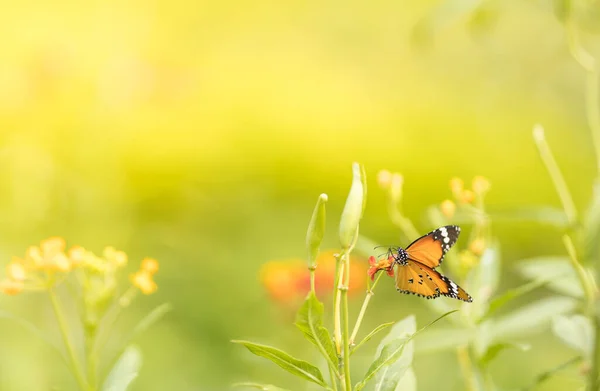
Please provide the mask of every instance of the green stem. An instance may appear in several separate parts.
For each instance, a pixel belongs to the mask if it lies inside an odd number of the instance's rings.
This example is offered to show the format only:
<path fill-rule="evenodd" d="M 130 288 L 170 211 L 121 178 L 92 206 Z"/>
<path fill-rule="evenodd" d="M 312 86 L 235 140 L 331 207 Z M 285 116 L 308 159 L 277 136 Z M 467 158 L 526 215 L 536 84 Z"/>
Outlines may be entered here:
<path fill-rule="evenodd" d="M 379 272 L 372 286 L 369 287 L 364 301 L 363 303 L 349 341 L 349 346 L 354 346 L 356 337 L 371 298 L 374 294 L 373 290 L 377 284 L 380 278 L 384 273 Z"/>
<path fill-rule="evenodd" d="M 89 390 L 95 390 L 97 386 L 97 367 L 98 363 L 95 345 L 96 333 L 95 329 L 89 332 L 86 332 L 86 341 L 87 363 L 87 371 L 89 383 Z"/>
<path fill-rule="evenodd" d="M 419 236 L 417 229 L 415 228 L 410 219 L 406 218 L 401 211 L 399 206 L 392 197 L 388 193 L 387 202 L 388 213 L 393 224 L 400 228 L 406 237 L 415 238 Z"/>
<path fill-rule="evenodd" d="M 334 286 L 333 302 L 334 312 L 334 339 L 336 347 L 336 352 L 339 358 L 341 357 L 342 347 L 341 322 L 341 309 L 340 305 L 341 293 L 341 287 L 342 283 L 341 279 L 344 268 L 344 264 L 341 260 L 341 256 L 336 259 L 336 266 Z"/>
<path fill-rule="evenodd" d="M 600 373 L 598 368 L 599 362 L 598 362 L 600 354 L 600 344 L 598 340 L 598 336 L 600 336 L 600 321 L 596 315 L 593 315 L 591 319 L 593 323 L 595 336 L 593 343 L 592 356 L 592 361 L 590 370 L 588 376 L 588 391 L 596 391 L 600 388 L 599 377 Z"/>
<path fill-rule="evenodd" d="M 58 322 L 61 333 L 71 364 L 71 369 L 75 377 L 81 391 L 87 391 L 92 390 L 88 385 L 84 376 L 79 362 L 77 359 L 74 347 L 69 337 L 70 331 L 61 309 L 57 296 L 53 288 L 48 289 L 49 294 L 53 309 Z"/>
<path fill-rule="evenodd" d="M 337 385 L 338 377 L 335 372 L 333 368 L 332 369 L 330 365 L 329 369 L 331 381 L 331 387 L 333 391 L 337 391 Z"/>
<path fill-rule="evenodd" d="M 573 241 L 569 235 L 563 235 L 563 241 L 569 255 L 569 260 L 577 275 L 585 296 L 587 307 L 587 312 L 588 316 L 594 316 L 594 309 L 597 290 L 591 277 L 578 260 L 575 248 Z"/>
<path fill-rule="evenodd" d="M 568 221 L 572 224 L 576 222 L 577 218 L 577 212 L 569 190 L 552 153 L 545 138 L 543 127 L 536 125 L 533 132 L 535 142 L 538 148 L 541 157 L 554 184 L 556 190 L 563 205 Z"/>
<path fill-rule="evenodd" d="M 348 288 L 350 279 L 349 262 L 349 254 L 345 253 L 342 257 L 342 261 L 344 264 L 344 284 L 340 287 L 341 295 L 341 313 L 343 332 L 342 331 L 343 345 L 343 361 L 345 385 L 345 391 L 352 391 L 352 387 L 350 371 L 350 355 L 349 332 L 348 300 Z"/>

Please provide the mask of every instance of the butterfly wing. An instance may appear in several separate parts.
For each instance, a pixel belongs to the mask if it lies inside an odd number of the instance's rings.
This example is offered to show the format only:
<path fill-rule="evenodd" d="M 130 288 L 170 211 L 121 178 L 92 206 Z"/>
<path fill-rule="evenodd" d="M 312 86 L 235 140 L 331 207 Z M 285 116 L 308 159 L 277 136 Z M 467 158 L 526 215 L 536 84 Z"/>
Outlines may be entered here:
<path fill-rule="evenodd" d="M 404 264 L 398 264 L 396 271 L 396 276 L 395 280 L 397 290 L 402 293 L 413 294 L 430 299 L 438 297 L 441 295 L 468 302 L 472 301 L 471 297 L 467 292 L 452 281 L 438 272 L 427 266 L 410 259 Z"/>
<path fill-rule="evenodd" d="M 460 233 L 460 227 L 453 225 L 449 225 L 437 229 L 419 238 L 410 244 L 406 249 L 408 257 L 432 269 L 438 267 L 441 263 L 445 254 L 456 242 Z"/>

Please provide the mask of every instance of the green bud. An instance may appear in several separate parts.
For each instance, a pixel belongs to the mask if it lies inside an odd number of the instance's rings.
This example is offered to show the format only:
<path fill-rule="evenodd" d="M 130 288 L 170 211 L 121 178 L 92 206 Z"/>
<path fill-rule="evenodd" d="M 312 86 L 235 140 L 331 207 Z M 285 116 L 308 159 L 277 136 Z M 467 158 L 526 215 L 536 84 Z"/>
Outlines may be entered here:
<path fill-rule="evenodd" d="M 363 171 L 361 167 L 358 163 L 353 163 L 353 179 L 352 183 L 341 218 L 339 236 L 340 234 L 340 242 L 343 250 L 347 250 L 351 248 L 358 231 L 359 223 L 362 216 L 366 191 L 366 186 L 363 185 Z"/>
<path fill-rule="evenodd" d="M 309 255 L 309 266 L 312 267 L 316 266 L 315 261 L 318 254 L 320 245 L 322 241 L 325 232 L 326 212 L 325 205 L 328 199 L 327 194 L 321 194 L 318 199 L 315 207 L 308 227 L 306 239 L 306 244 Z"/>

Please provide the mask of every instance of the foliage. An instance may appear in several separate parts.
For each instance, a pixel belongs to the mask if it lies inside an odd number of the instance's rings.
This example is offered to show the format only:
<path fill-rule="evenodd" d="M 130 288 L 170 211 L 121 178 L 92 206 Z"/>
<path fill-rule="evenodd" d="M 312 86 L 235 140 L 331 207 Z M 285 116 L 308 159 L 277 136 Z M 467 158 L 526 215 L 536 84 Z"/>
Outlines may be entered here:
<path fill-rule="evenodd" d="M 30 246 L 24 258 L 14 257 L 8 265 L 5 279 L 0 282 L 0 290 L 7 295 L 15 295 L 30 291 L 44 291 L 48 293 L 59 327 L 67 355 L 63 355 L 53 340 L 48 339 L 43 331 L 26 320 L 6 312 L 0 313 L 0 317 L 13 320 L 39 337 L 57 350 L 72 373 L 81 391 L 125 391 L 138 375 L 142 360 L 141 350 L 129 343 L 136 337 L 165 315 L 171 309 L 169 304 L 159 306 L 142 319 L 127 338 L 123 340 L 114 361 L 106 359 L 108 375 L 99 377 L 101 359 L 107 352 L 104 346 L 122 309 L 128 307 L 139 291 L 147 296 L 158 289 L 153 277 L 159 270 L 158 262 L 150 257 L 142 260 L 140 269 L 129 276 L 131 284 L 124 292 L 119 289 L 118 274 L 128 261 L 126 253 L 107 246 L 101 257 L 76 245 L 65 253 L 66 243 L 62 238 L 54 237 L 41 242 L 40 246 Z M 75 336 L 65 315 L 58 290 L 68 284 L 69 291 L 79 310 L 78 326 L 83 329 L 84 341 L 73 340 Z M 85 361 L 83 366 L 76 351 L 81 343 L 85 348 Z"/>

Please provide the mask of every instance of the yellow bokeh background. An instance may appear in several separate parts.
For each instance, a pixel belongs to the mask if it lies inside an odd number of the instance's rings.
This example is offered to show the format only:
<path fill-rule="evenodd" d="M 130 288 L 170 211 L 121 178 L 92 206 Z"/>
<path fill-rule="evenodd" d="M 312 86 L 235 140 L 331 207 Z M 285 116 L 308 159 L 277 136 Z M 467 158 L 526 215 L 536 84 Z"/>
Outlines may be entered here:
<path fill-rule="evenodd" d="M 292 377 L 229 343 L 231 339 L 245 338 L 280 346 L 303 358 L 316 357 L 292 324 L 294 311 L 271 301 L 259 278 L 260 266 L 269 260 L 304 257 L 304 234 L 315 200 L 321 192 L 329 195 L 326 247 L 335 249 L 337 225 L 351 178 L 351 162 L 358 161 L 366 166 L 370 197 L 360 232 L 382 243 L 400 243 L 399 233 L 388 219 L 375 174 L 383 168 L 403 173 L 405 180 L 404 208 L 422 232 L 431 230 L 424 219 L 425 207 L 451 197 L 447 182 L 456 175 L 468 180 L 482 174 L 493 183 L 487 206 L 499 210 L 536 205 L 561 206 L 531 139 L 533 124 L 541 123 L 580 208 L 589 200 L 594 169 L 594 156 L 585 119 L 583 72 L 569 54 L 563 30 L 548 4 L 541 2 L 475 2 L 474 13 L 448 3 L 439 10 L 435 1 L 320 2 L 312 1 L 144 1 L 42 1 L 0 2 L 0 256 L 4 263 L 46 237 L 57 235 L 97 252 L 109 244 L 126 251 L 134 262 L 150 255 L 160 261 L 157 294 L 137 300 L 119 324 L 123 333 L 154 306 L 169 301 L 175 310 L 137 341 L 144 355 L 144 366 L 132 390 L 221 390 L 236 381 L 254 380 L 295 389 L 306 389 Z M 74 389 L 67 370 L 51 350 L 12 322 L 0 320 L 0 390 Z M 572 353 L 548 332 L 531 338 L 531 351 L 504 353 L 490 369 L 499 385 L 507 389 L 522 387 L 536 374 L 557 364 Z M 564 253 L 557 231 L 535 223 L 497 223 L 493 228 L 503 248 L 504 286 L 516 286 L 520 281 L 511 268 L 514 261 L 531 256 Z M 416 297 L 398 296 L 391 285 L 381 284 L 364 329 L 417 312 L 423 325 L 433 317 Z M 420 390 L 436 390 L 442 378 L 445 389 L 464 390 L 455 356 L 451 352 L 418 356 L 415 364 Z M 0 308 L 32 320 L 58 341 L 59 335 L 45 296 L 29 294 L 16 297 L 0 297 Z M 544 384 L 539 390 L 566 390 L 574 385 L 571 373 Z M 428 17 L 431 36 L 414 27 Z M 356 359 L 361 373 L 372 352 Z"/>

